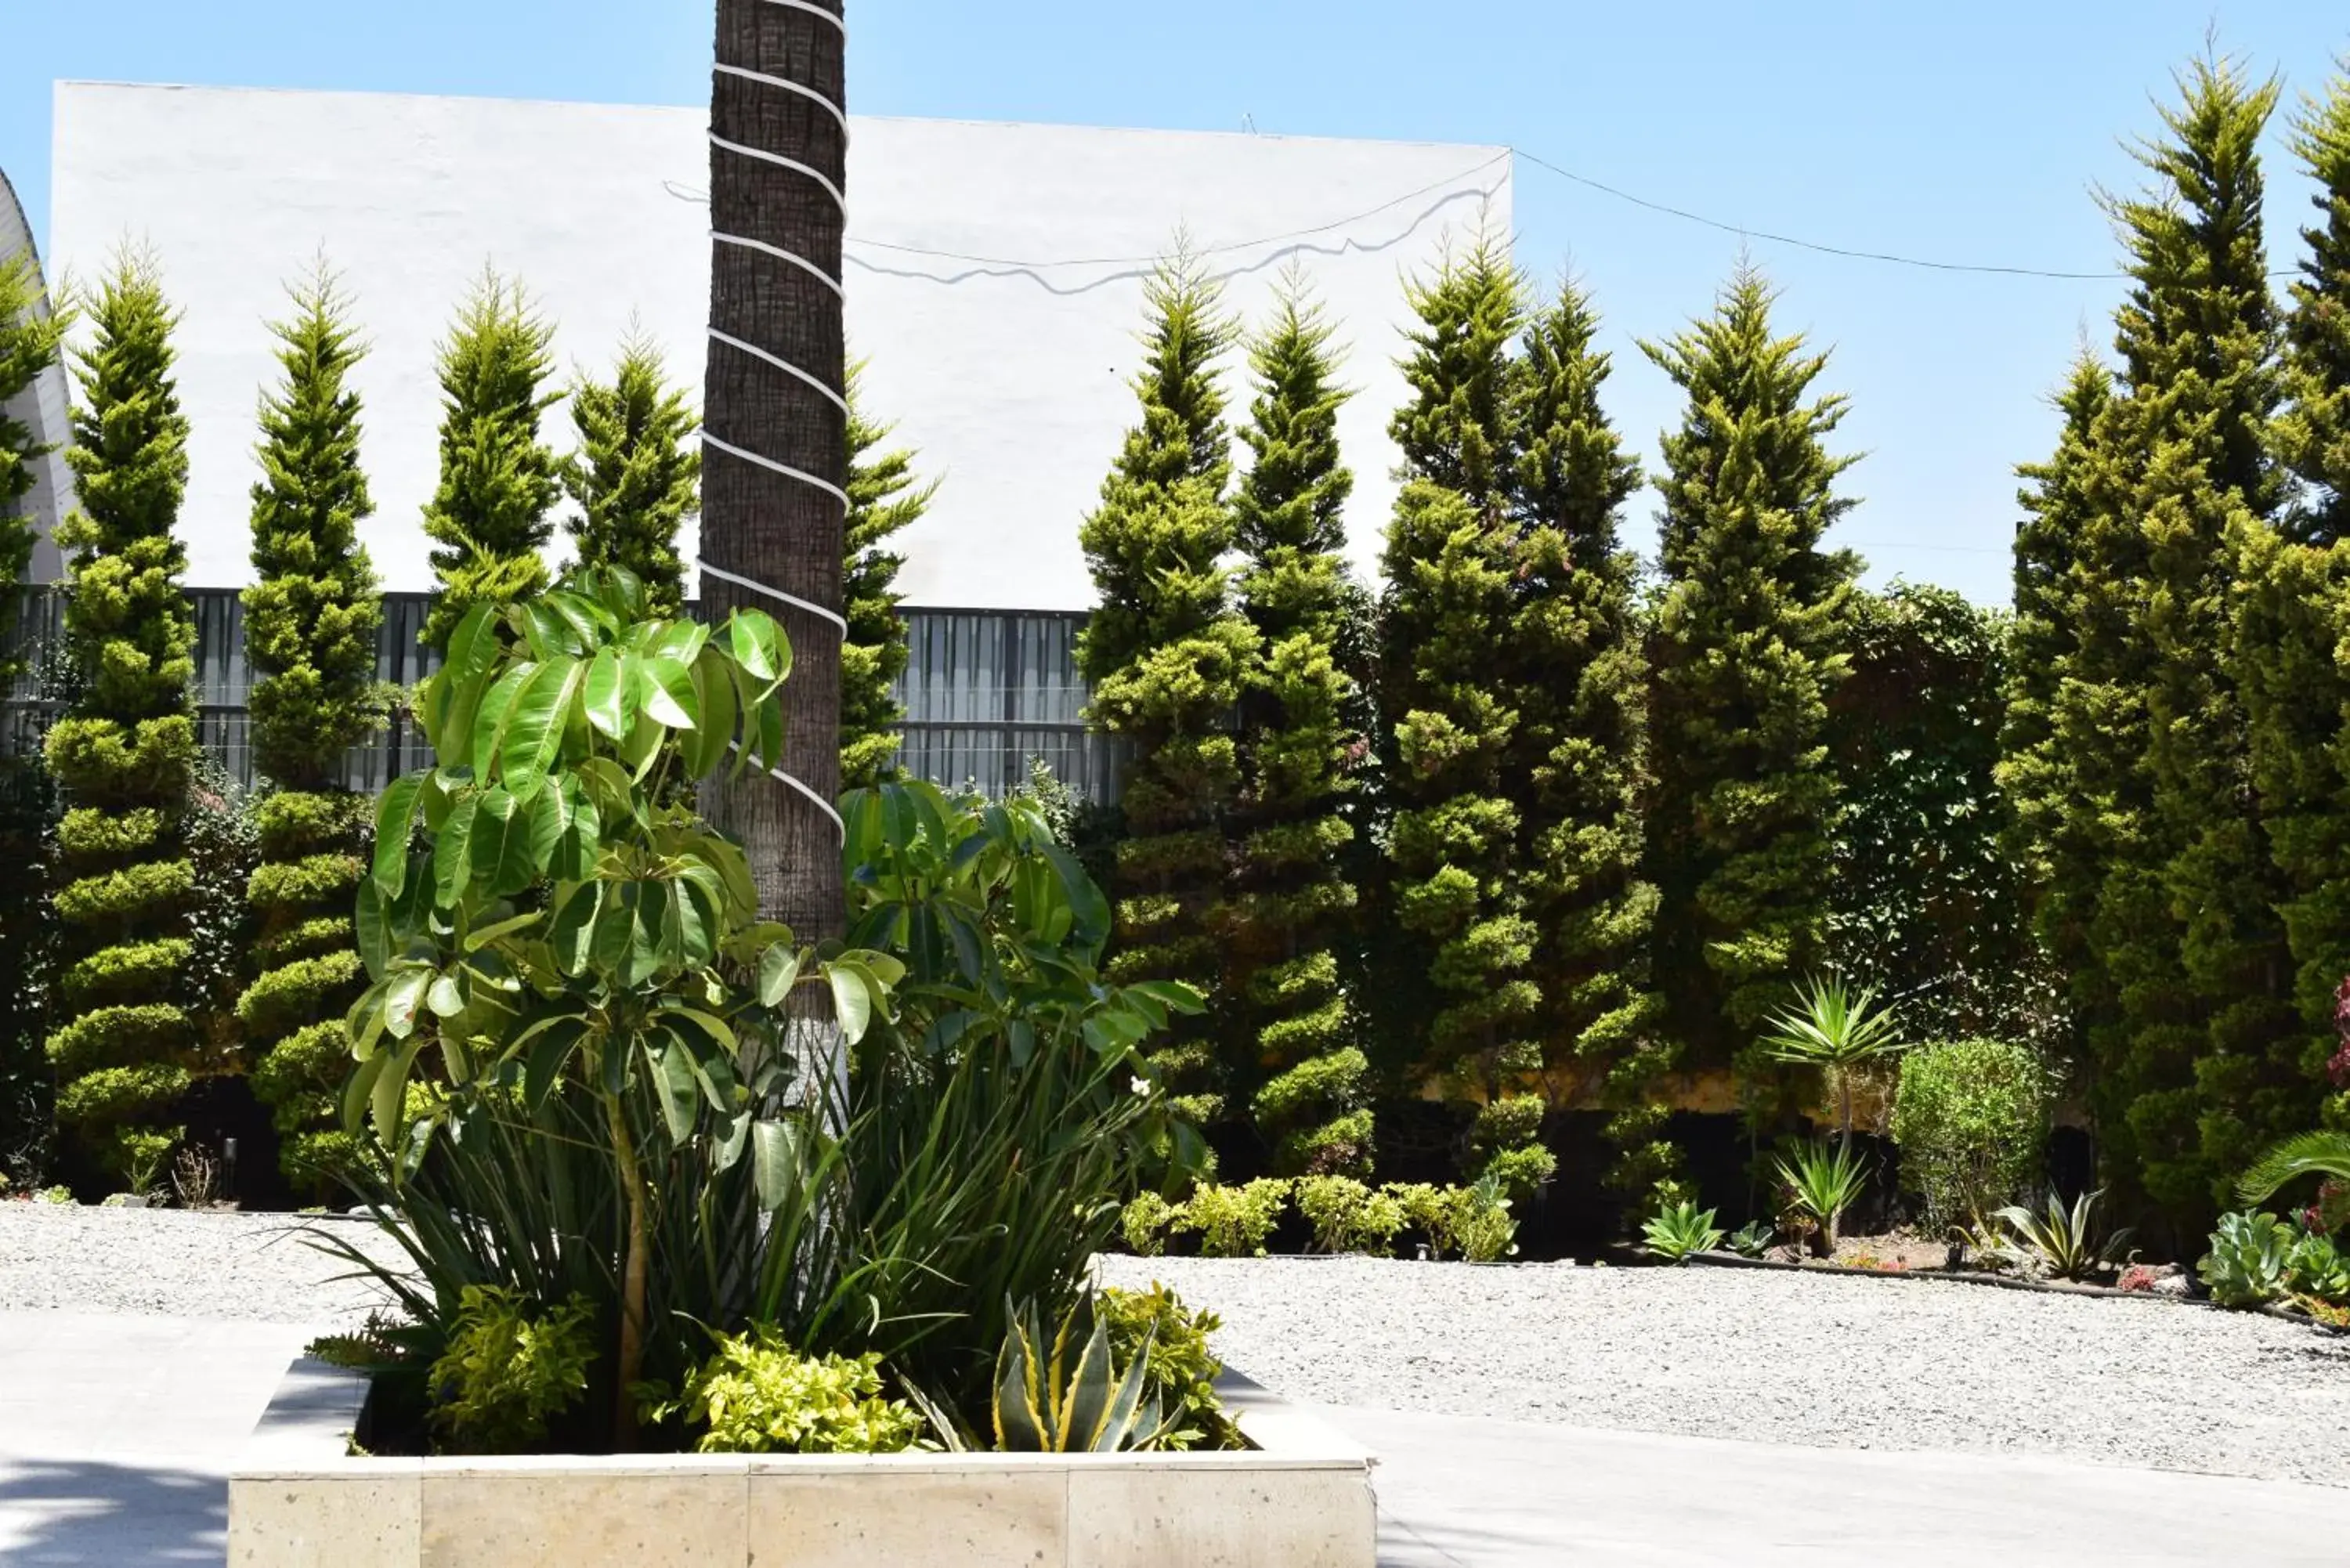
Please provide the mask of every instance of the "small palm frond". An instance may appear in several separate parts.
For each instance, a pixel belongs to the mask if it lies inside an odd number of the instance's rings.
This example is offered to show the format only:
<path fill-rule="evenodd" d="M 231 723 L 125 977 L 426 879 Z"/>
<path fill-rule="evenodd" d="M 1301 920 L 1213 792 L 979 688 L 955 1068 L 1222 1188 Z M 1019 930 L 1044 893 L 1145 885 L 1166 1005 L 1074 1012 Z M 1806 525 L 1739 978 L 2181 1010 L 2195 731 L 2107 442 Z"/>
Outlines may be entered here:
<path fill-rule="evenodd" d="M 2239 1196 L 2247 1204 L 2263 1201 L 2287 1184 L 2305 1175 L 2319 1175 L 2350 1182 L 2350 1134 L 2338 1131 L 2314 1131 L 2293 1137 L 2272 1147 L 2248 1169 L 2239 1182 Z"/>

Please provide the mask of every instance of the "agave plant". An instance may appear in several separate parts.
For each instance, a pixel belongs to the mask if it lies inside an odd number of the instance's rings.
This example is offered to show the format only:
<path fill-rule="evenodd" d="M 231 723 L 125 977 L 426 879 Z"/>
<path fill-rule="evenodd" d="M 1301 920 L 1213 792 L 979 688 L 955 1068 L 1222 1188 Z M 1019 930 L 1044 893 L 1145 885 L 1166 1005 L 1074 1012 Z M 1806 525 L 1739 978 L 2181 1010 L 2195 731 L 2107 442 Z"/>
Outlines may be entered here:
<path fill-rule="evenodd" d="M 2121 1262 L 2133 1231 L 2126 1227 L 2100 1237 L 2095 1211 L 2103 1189 L 2082 1194 L 2068 1209 L 2054 1192 L 2048 1193 L 2043 1210 L 2036 1212 L 2021 1204 L 2001 1208 L 1996 1216 L 2022 1251 L 2053 1276 L 2070 1281 L 2082 1281 L 2101 1268 Z"/>
<path fill-rule="evenodd" d="M 1042 1333 L 1034 1302 L 1006 1306 L 1010 1324 L 998 1360 L 993 1412 L 995 1444 L 1000 1450 L 1024 1452 L 1108 1452 L 1153 1447 L 1167 1428 L 1156 1400 L 1146 1396 L 1151 1336 L 1148 1334 L 1122 1373 L 1114 1366 L 1108 1322 L 1095 1313 L 1090 1299 L 1081 1296 L 1048 1341 Z"/>
<path fill-rule="evenodd" d="M 1865 1158 L 1855 1156 L 1848 1147 L 1832 1147 L 1824 1142 L 1812 1142 L 1776 1160 L 1776 1172 L 1792 1209 L 1816 1225 L 1813 1246 L 1819 1256 L 1831 1255 L 1836 1243 L 1838 1220 L 1864 1192 L 1869 1170 Z"/>
<path fill-rule="evenodd" d="M 1697 1210 L 1692 1200 L 1682 1199 L 1667 1204 L 1644 1223 L 1645 1251 L 1669 1262 L 1679 1264 L 1695 1253 L 1711 1250 L 1721 1242 L 1725 1233 L 1714 1224 L 1716 1210 Z"/>
<path fill-rule="evenodd" d="M 1731 1251 L 1742 1257 L 1761 1258 L 1766 1254 L 1776 1239 L 1776 1229 L 1767 1220 L 1758 1220 L 1750 1221 L 1726 1237 L 1726 1243 Z"/>
<path fill-rule="evenodd" d="M 1855 1073 L 1867 1062 L 1908 1048 L 1898 1033 L 1898 1021 L 1890 1007 L 1878 1007 L 1876 989 L 1866 985 L 1855 990 L 1840 977 L 1815 978 L 1797 991 L 1796 1004 L 1775 1014 L 1761 1044 L 1767 1058 L 1783 1064 L 1817 1067 L 1826 1074 L 1837 1096 L 1841 1148 L 1848 1155 L 1851 1148 Z"/>
<path fill-rule="evenodd" d="M 2293 1233 L 2276 1215 L 2265 1212 L 2237 1212 L 2222 1215 L 2210 1240 L 2210 1251 L 2197 1267 L 2216 1304 L 2234 1308 L 2254 1308 L 2284 1295 L 2290 1283 Z"/>

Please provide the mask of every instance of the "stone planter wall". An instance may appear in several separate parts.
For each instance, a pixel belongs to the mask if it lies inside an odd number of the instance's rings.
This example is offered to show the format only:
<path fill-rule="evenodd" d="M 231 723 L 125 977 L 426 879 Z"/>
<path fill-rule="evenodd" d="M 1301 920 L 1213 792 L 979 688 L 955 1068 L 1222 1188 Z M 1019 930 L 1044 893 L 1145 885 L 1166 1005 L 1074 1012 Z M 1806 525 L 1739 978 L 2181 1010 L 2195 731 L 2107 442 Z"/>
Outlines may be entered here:
<path fill-rule="evenodd" d="M 360 1380 L 308 1361 L 296 1363 L 230 1483 L 229 1568 L 1374 1568 L 1377 1524 L 1367 1453 L 1320 1424 L 1240 1383 L 1233 1402 L 1255 1450 L 1226 1453 L 1117 1455 L 649 1456 L 496 1459 L 353 1459 L 343 1456 L 365 1392 Z"/>

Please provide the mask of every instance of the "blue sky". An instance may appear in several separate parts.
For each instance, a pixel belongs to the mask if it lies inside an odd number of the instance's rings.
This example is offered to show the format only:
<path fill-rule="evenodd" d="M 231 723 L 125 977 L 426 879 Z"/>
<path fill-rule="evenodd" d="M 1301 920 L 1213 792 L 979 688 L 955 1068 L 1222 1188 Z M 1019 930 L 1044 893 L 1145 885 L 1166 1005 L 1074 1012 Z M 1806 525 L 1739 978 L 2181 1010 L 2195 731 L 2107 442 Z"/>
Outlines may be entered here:
<path fill-rule="evenodd" d="M 2214 28 L 2221 47 L 2285 78 L 2289 95 L 2318 87 L 2350 37 L 2340 0 L 2045 0 L 1932 7 L 1877 3 L 1589 5 L 1544 0 L 1194 0 L 1180 6 L 1073 0 L 852 0 L 851 107 L 868 113 L 1505 143 L 1643 197 L 1759 230 L 1927 258 L 2085 273 L 2111 268 L 2116 250 L 2090 189 L 2136 182 L 2123 140 L 2156 127 L 2150 100 Z M 1957 275 L 1826 256 L 1754 238 L 1750 252 L 1783 289 L 1782 318 L 1833 351 L 1824 384 L 1851 395 L 1845 444 L 1866 455 L 1847 482 L 1863 503 L 1840 530 L 1882 581 L 1897 574 L 2003 603 L 2016 462 L 2043 455 L 2054 428 L 2044 400 L 2082 333 L 2105 345 L 2119 282 Z M 67 77 L 691 104 L 706 96 L 710 0 L 402 0 L 389 5 L 295 0 L 112 0 L 98 27 L 81 5 L 10 5 L 0 66 L 0 162 L 45 230 L 50 80 Z M 1705 309 L 1742 244 L 1739 236 L 1638 208 L 1521 161 L 1515 185 L 1518 258 L 1542 280 L 1571 265 L 1596 293 L 1617 359 L 1611 410 L 1644 452 L 1677 414 L 1671 388 L 1636 348 Z M 2281 122 L 2270 170 L 2272 261 L 2292 263 L 2309 192 L 2282 152 Z"/>

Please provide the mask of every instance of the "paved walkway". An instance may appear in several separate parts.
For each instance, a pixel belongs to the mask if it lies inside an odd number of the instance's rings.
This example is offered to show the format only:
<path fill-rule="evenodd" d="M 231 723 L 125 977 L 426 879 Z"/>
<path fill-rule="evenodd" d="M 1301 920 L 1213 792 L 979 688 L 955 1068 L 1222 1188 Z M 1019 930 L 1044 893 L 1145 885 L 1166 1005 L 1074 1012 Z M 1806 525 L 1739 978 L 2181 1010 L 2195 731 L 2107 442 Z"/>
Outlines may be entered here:
<path fill-rule="evenodd" d="M 2344 1568 L 2350 1490 L 2104 1467 L 2050 1459 L 1828 1449 L 1347 1408 L 1321 1411 L 1331 1423 L 1380 1454 L 1381 1568 Z"/>
<path fill-rule="evenodd" d="M 225 1476 L 292 1359 L 316 1331 L 292 1325 L 26 1311 L 0 1313 L 0 1561 L 14 1568 L 155 1568 L 220 1564 L 224 1552 Z"/>
<path fill-rule="evenodd" d="M 1911 1568 L 2343 1568 L 2350 1490 L 2086 1466 L 2043 1459 L 1821 1449 L 1349 1408 L 1320 1413 L 1380 1454 L 1381 1568 L 1856 1568 L 1897 1562 Z M 226 1471 L 310 1331 L 287 1325 L 0 1311 L 0 1561 L 14 1568 L 214 1568 L 223 1562 Z"/>

